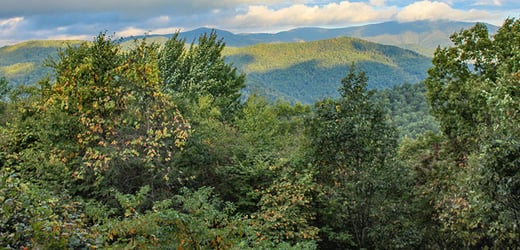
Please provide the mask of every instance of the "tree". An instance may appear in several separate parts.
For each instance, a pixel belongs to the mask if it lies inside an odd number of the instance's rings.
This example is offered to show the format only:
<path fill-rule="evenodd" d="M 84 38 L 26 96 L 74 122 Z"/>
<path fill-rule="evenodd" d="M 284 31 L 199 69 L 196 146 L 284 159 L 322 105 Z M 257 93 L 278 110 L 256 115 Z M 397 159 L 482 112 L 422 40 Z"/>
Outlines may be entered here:
<path fill-rule="evenodd" d="M 69 130 L 54 139 L 64 141 L 74 148 L 72 152 L 67 148 L 58 149 L 57 153 L 62 156 L 64 162 L 68 162 L 73 170 L 72 175 L 81 183 L 77 189 L 102 198 L 111 187 L 126 193 L 134 193 L 145 185 L 150 185 L 154 195 L 156 188 L 165 188 L 170 173 L 173 156 L 183 144 L 187 136 L 189 127 L 170 98 L 161 90 L 158 66 L 158 47 L 145 41 L 135 42 L 135 47 L 126 52 L 121 51 L 119 46 L 105 34 L 101 34 L 91 43 L 86 42 L 77 47 L 70 47 L 60 52 L 58 61 L 51 61 L 50 66 L 54 69 L 56 76 L 56 83 L 43 85 L 43 91 L 45 99 L 42 107 L 50 116 L 63 117 L 68 124 Z M 94 189 L 90 189 L 89 185 L 93 185 Z M 152 199 L 159 198 L 152 195 Z"/>
<path fill-rule="evenodd" d="M 8 96 L 5 96 L 9 93 L 10 89 L 9 83 L 7 79 L 5 77 L 1 77 L 0 80 L 0 101 L 2 101 Z"/>
<path fill-rule="evenodd" d="M 437 50 L 433 59 L 433 66 L 426 81 L 429 102 L 434 116 L 438 119 L 442 131 L 446 137 L 450 146 L 442 149 L 447 151 L 456 158 L 444 168 L 451 171 L 441 173 L 441 176 L 448 176 L 449 187 L 441 192 L 439 199 L 433 202 L 442 231 L 451 236 L 449 240 L 462 247 L 495 248 L 509 248 L 517 245 L 520 233 L 518 220 L 520 195 L 520 175 L 518 158 L 520 154 L 520 138 L 518 108 L 520 104 L 520 76 L 520 20 L 507 19 L 493 36 L 489 35 L 485 25 L 479 23 L 472 28 L 452 35 L 454 46 Z M 432 183 L 446 183 L 440 179 L 433 178 Z"/>
<path fill-rule="evenodd" d="M 383 228 L 391 220 L 397 217 L 391 211 L 398 207 L 398 198 L 406 192 L 407 171 L 394 161 L 397 143 L 397 135 L 395 129 L 387 122 L 385 114 L 381 106 L 371 100 L 372 92 L 367 91 L 367 78 L 364 72 L 357 72 L 353 64 L 348 74 L 341 82 L 340 93 L 342 97 L 338 100 L 326 99 L 315 104 L 315 116 L 309 121 L 308 132 L 312 162 L 318 168 L 317 179 L 322 189 L 318 211 L 318 224 L 321 229 L 320 237 L 324 240 L 320 246 L 324 248 L 344 247 L 369 248 L 377 248 L 376 242 L 380 243 L 379 247 L 401 244 L 392 241 L 392 233 L 397 238 L 397 229 L 402 221 L 396 223 L 394 228 Z M 377 237 L 384 237 L 385 242 Z"/>
<path fill-rule="evenodd" d="M 439 122 L 442 132 L 451 140 L 454 147 L 459 149 L 459 153 L 474 149 L 479 139 L 479 127 L 492 125 L 491 112 L 487 107 L 485 94 L 503 73 L 514 74 L 520 69 L 520 63 L 518 59 L 518 43 L 520 39 L 518 33 L 518 20 L 508 19 L 492 38 L 490 36 L 485 25 L 480 23 L 469 29 L 456 33 L 451 36 L 454 46 L 446 48 L 437 48 L 433 60 L 433 66 L 428 72 L 428 77 L 425 82 L 428 90 L 428 99 L 433 114 Z"/>
<path fill-rule="evenodd" d="M 0 115 L 2 115 L 5 109 L 6 103 L 5 103 L 7 96 L 7 95 L 10 91 L 10 87 L 8 82 L 6 78 L 5 77 L 1 77 L 0 80 Z M 3 124 L 3 122 L 0 122 L 0 124 Z"/>
<path fill-rule="evenodd" d="M 225 63 L 224 58 L 222 54 L 225 44 L 222 39 L 218 39 L 217 34 L 214 30 L 209 35 L 205 33 L 199 37 L 197 44 L 192 43 L 189 49 L 185 49 L 185 40 L 178 38 L 178 33 L 166 42 L 159 58 L 159 66 L 162 77 L 164 81 L 163 89 L 172 94 L 179 94 L 183 98 L 187 98 L 191 103 L 197 102 L 199 98 L 206 96 L 211 96 L 212 100 L 212 105 L 220 108 L 224 119 L 231 119 L 233 113 L 238 109 L 241 94 L 240 91 L 244 87 L 245 75 L 238 73 L 236 68 L 229 64 Z"/>

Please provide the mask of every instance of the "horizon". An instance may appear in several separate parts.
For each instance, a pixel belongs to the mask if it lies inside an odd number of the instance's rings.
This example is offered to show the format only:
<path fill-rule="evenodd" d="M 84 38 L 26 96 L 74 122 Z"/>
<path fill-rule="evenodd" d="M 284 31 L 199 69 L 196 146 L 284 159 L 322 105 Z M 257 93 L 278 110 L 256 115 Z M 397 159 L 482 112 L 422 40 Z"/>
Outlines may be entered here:
<path fill-rule="evenodd" d="M 186 30 L 179 30 L 178 33 L 185 33 L 194 32 L 198 30 L 213 30 L 225 32 L 228 32 L 234 35 L 243 35 L 268 34 L 276 35 L 282 33 L 300 29 L 324 29 L 329 30 L 340 29 L 344 29 L 368 26 L 389 23 L 401 23 L 405 24 L 407 23 L 422 22 L 426 21 L 431 22 L 450 22 L 473 23 L 477 23 L 480 21 L 466 21 L 444 20 L 417 20 L 415 21 L 408 21 L 404 22 L 394 21 L 388 21 L 376 23 L 372 23 L 356 25 L 341 27 L 330 27 L 308 26 L 297 27 L 278 31 L 270 32 L 235 32 L 228 30 L 218 28 L 210 27 L 197 27 L 192 29 Z M 0 48 L 8 47 L 13 46 L 27 42 L 38 41 L 92 41 L 100 32 L 87 39 L 70 39 L 66 38 L 62 39 L 35 39 L 25 40 L 9 44 L 0 45 Z M 118 36 L 114 33 L 115 37 L 119 39 L 126 39 L 143 37 L 150 36 L 167 36 L 175 34 L 178 31 L 175 31 L 171 33 L 148 33 L 125 36 Z M 488 25 L 492 25 L 496 27 L 500 27 L 497 25 L 485 22 L 479 22 Z"/>
<path fill-rule="evenodd" d="M 80 0 L 70 0 L 66 2 L 51 0 L 35 2 L 31 0 L 4 0 L 3 7 L 0 11 L 0 47 L 30 40 L 90 40 L 102 31 L 113 33 L 118 37 L 129 37 L 146 35 L 164 35 L 193 30 L 201 27 L 228 31 L 234 34 L 268 33 L 272 34 L 299 28 L 324 28 L 328 29 L 353 27 L 394 21 L 401 22 L 448 20 L 450 21 L 479 22 L 500 26 L 506 18 L 517 18 L 520 8 L 516 0 L 488 0 L 466 1 L 441 0 L 437 1 L 379 0 L 355 0 L 351 1 L 331 0 L 309 0 L 283 1 L 235 0 L 220 1 L 206 0 L 153 0 L 143 3 L 139 1 L 115 0 L 91 3 Z"/>

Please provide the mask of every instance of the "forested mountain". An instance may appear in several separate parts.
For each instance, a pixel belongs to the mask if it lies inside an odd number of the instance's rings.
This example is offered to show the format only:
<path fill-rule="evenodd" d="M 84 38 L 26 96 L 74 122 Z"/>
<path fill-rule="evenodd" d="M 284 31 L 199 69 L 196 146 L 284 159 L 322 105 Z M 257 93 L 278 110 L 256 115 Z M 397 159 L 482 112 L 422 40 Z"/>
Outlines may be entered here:
<path fill-rule="evenodd" d="M 312 103 L 320 98 L 336 96 L 339 82 L 344 75 L 350 64 L 355 63 L 369 76 L 368 87 L 372 89 L 384 89 L 407 82 L 411 84 L 425 79 L 427 70 L 431 65 L 430 59 L 415 52 L 392 46 L 377 44 L 354 38 L 341 37 L 332 39 L 308 42 L 261 44 L 239 48 L 229 48 L 225 53 L 227 60 L 247 74 L 247 87 L 246 91 L 256 93 L 273 98 L 278 98 L 306 103 Z"/>
<path fill-rule="evenodd" d="M 248 87 L 246 91 L 264 94 L 272 98 L 286 98 L 292 101 L 311 103 L 318 98 L 334 95 L 340 78 L 351 61 L 358 63 L 369 74 L 369 88 L 384 88 L 407 82 L 414 83 L 424 79 L 429 59 L 395 48 L 372 44 L 365 41 L 348 39 L 341 37 L 354 37 L 382 44 L 393 45 L 413 50 L 428 56 L 432 55 L 433 51 L 438 45 L 445 46 L 450 44 L 449 36 L 454 32 L 471 27 L 473 23 L 447 21 L 417 21 L 400 23 L 390 22 L 353 27 L 332 29 L 316 28 L 300 28 L 271 34 L 267 33 L 236 34 L 222 30 L 216 30 L 217 35 L 224 40 L 227 46 L 225 53 L 229 61 L 248 75 Z M 0 48 L 0 75 L 6 76 L 13 85 L 30 84 L 51 73 L 50 69 L 42 67 L 42 62 L 50 56 L 56 56 L 56 48 L 62 48 L 67 44 L 78 44 L 79 41 L 33 41 Z M 179 37 L 188 43 L 195 42 L 200 34 L 212 32 L 207 27 L 179 33 Z M 147 35 L 148 40 L 162 44 L 172 35 Z M 124 49 L 136 36 L 121 40 Z M 491 33 L 495 32 L 497 27 L 486 24 Z M 285 49 L 283 58 L 278 56 L 281 49 Z M 306 41 L 320 41 L 315 43 L 300 43 Z"/>
<path fill-rule="evenodd" d="M 426 97 L 426 87 L 423 82 L 412 84 L 407 83 L 382 90 L 377 91 L 374 96 L 375 99 L 383 105 L 390 116 L 391 121 L 397 128 L 401 138 L 409 138 L 414 139 L 428 132 L 437 133 L 439 132 L 439 128 L 438 123 L 430 113 L 429 107 Z"/>
<path fill-rule="evenodd" d="M 247 74 L 247 86 L 245 90 L 247 94 L 255 93 L 267 96 L 272 99 L 282 98 L 293 102 L 298 101 L 305 103 L 311 103 L 320 98 L 336 95 L 338 83 L 351 63 L 357 63 L 369 76 L 369 88 L 382 89 L 406 82 L 413 83 L 424 80 L 427 68 L 431 66 L 430 59 L 414 52 L 396 47 L 377 44 L 358 39 L 343 37 L 311 42 L 259 44 L 242 48 L 232 47 L 226 48 L 223 53 L 227 57 L 226 61 L 234 64 L 238 69 Z M 51 74 L 50 68 L 43 67 L 42 62 L 50 57 L 56 57 L 58 48 L 64 48 L 65 44 L 76 45 L 77 41 L 64 42 L 60 41 L 34 41 L 0 48 L 0 73 L 7 77 L 13 85 L 34 83 L 43 77 Z M 165 43 L 166 38 L 161 37 L 149 37 L 149 42 Z M 128 49 L 132 42 L 122 42 L 122 48 Z"/>
<path fill-rule="evenodd" d="M 80 41 L 29 41 L 10 46 L 0 47 L 0 76 L 6 77 L 13 85 L 26 84 L 32 84 L 51 72 L 48 68 L 43 67 L 42 63 L 50 56 L 56 56 L 58 48 L 64 48 L 68 45 L 80 44 Z"/>

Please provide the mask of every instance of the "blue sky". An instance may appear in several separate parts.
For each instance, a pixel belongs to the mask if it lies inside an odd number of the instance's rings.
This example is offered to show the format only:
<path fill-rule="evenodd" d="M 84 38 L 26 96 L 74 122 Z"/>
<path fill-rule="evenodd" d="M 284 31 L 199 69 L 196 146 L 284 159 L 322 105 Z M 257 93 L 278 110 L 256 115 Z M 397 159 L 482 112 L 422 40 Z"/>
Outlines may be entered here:
<path fill-rule="evenodd" d="M 463 21 L 485 21 L 499 26 L 506 17 L 520 17 L 520 4 L 518 0 L 482 0 L 472 1 L 440 0 L 434 1 L 378 0 L 351 0 L 347 1 L 335 0 L 266 0 L 262 1 L 256 0 L 89 0 L 2 0 L 0 7 L 0 46 L 33 39 L 90 39 L 103 30 L 120 36 L 141 35 L 146 33 L 166 34 L 181 30 L 188 30 L 200 27 L 209 27 L 229 30 L 236 33 L 259 32 L 274 32 L 299 27 L 344 27 L 389 21 L 406 21 L 443 19 Z"/>

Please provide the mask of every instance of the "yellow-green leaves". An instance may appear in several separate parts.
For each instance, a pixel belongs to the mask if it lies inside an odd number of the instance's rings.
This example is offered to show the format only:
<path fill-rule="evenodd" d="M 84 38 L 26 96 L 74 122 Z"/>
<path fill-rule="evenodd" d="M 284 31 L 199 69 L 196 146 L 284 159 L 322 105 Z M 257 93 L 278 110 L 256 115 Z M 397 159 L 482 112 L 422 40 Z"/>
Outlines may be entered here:
<path fill-rule="evenodd" d="M 45 97 L 44 109 L 54 112 L 59 112 L 71 118 L 71 122 L 77 122 L 81 127 L 73 139 L 80 152 L 77 157 L 81 161 L 79 173 L 94 173 L 100 181 L 106 181 L 105 175 L 121 175 L 125 166 L 137 166 L 134 175 L 141 175 L 136 183 L 131 183 L 132 190 L 152 181 L 152 176 L 165 175 L 174 155 L 183 145 L 188 136 L 190 129 L 170 97 L 162 92 L 158 63 L 158 46 L 154 44 L 147 44 L 146 41 L 136 42 L 134 47 L 127 51 L 122 51 L 117 44 L 104 34 L 100 34 L 92 43 L 84 43 L 77 47 L 70 47 L 60 53 L 59 61 L 51 62 L 57 79 Z M 118 189 L 129 184 L 110 180 Z M 141 176 L 148 176 L 149 180 L 144 180 Z"/>

